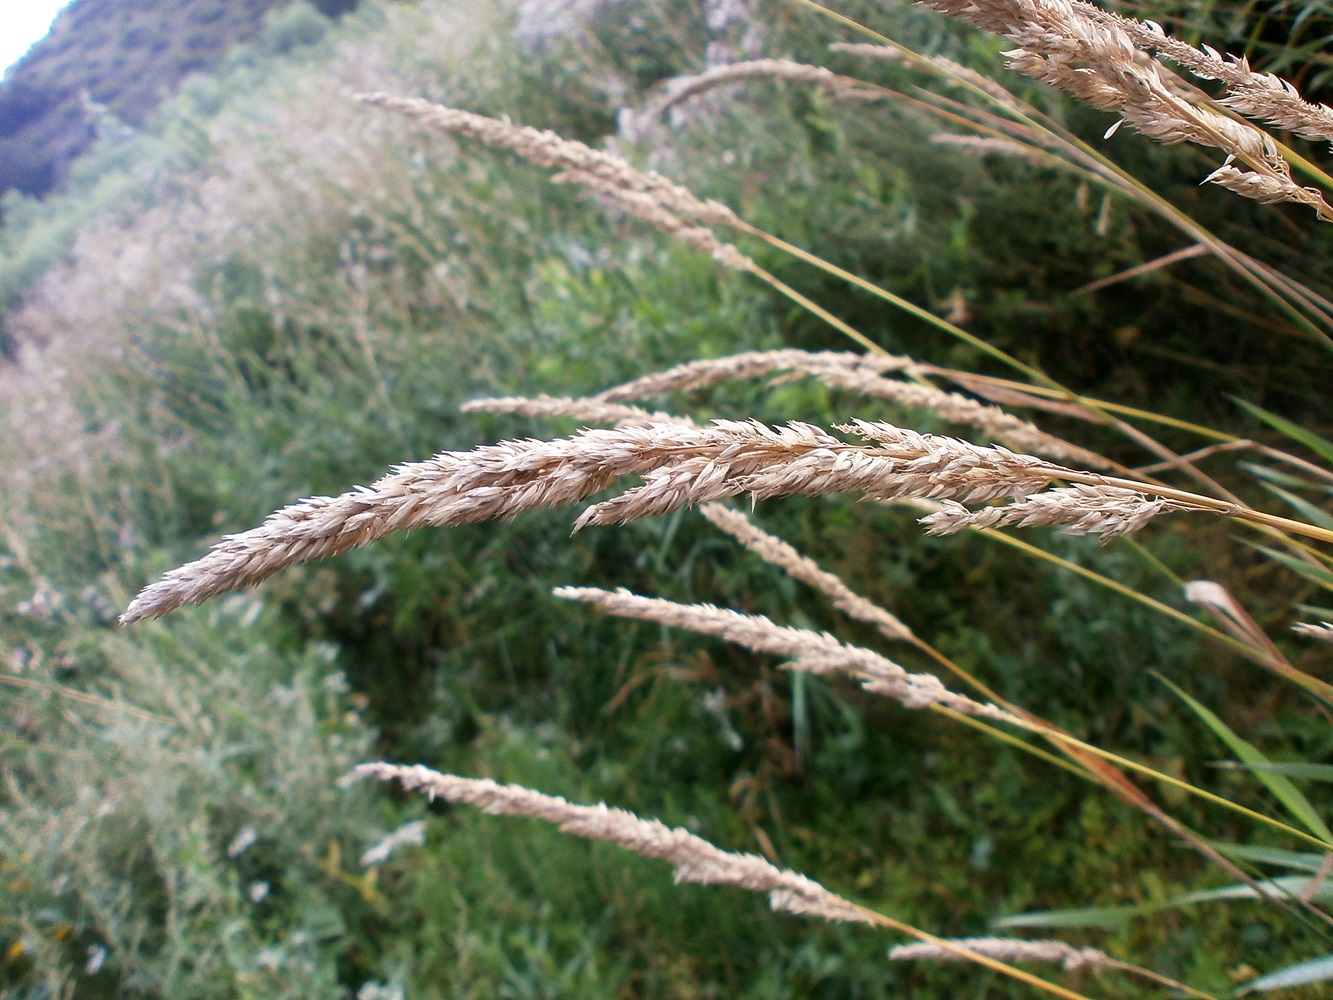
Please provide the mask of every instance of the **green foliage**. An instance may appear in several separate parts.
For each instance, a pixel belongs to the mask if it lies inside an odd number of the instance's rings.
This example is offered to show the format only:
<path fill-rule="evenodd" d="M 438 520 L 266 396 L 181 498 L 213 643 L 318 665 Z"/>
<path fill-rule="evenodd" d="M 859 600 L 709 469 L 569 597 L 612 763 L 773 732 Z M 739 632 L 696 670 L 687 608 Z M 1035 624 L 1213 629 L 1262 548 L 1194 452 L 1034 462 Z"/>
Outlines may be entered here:
<path fill-rule="evenodd" d="M 353 709 L 331 646 L 310 646 L 292 655 L 244 640 L 245 652 L 236 656 L 237 637 L 259 621 L 260 607 L 244 599 L 184 632 L 140 637 L 132 642 L 85 623 L 107 600 L 100 592 L 85 592 L 77 602 L 48 589 L 48 631 L 62 635 L 56 648 L 16 647 L 25 668 L 6 710 L 23 724 L 6 735 L 5 843 L 0 849 L 7 944 L 4 979 L 43 988 L 51 995 L 121 996 L 128 985 L 143 995 L 212 997 L 237 995 L 308 996 L 334 987 L 337 956 L 351 945 L 343 917 L 359 894 L 374 900 L 374 884 L 337 860 L 362 849 L 377 826 L 376 808 L 363 793 L 339 789 L 336 780 L 371 748 L 370 733 Z"/>
<path fill-rule="evenodd" d="M 288 6 L 271 12 L 265 19 L 264 32 L 259 42 L 260 51 L 269 56 L 289 56 L 296 50 L 314 45 L 324 38 L 329 29 L 329 24 L 316 8 L 303 0 L 297 0 Z"/>

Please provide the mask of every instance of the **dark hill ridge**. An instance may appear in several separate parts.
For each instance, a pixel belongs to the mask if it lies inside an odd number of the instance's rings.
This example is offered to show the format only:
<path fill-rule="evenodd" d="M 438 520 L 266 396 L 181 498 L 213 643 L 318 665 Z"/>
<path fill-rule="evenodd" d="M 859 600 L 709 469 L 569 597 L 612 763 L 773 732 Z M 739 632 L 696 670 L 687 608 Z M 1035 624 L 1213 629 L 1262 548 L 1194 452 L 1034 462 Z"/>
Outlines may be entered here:
<path fill-rule="evenodd" d="M 102 109 L 129 125 L 138 125 L 190 73 L 213 69 L 232 45 L 257 40 L 265 29 L 265 16 L 293 0 L 74 0 L 58 16 L 49 35 L 34 45 L 0 82 L 0 193 L 13 187 L 27 194 L 42 195 L 61 184 L 71 163 L 97 136 Z M 328 16 L 338 16 L 355 6 L 356 0 L 318 0 L 313 5 Z"/>

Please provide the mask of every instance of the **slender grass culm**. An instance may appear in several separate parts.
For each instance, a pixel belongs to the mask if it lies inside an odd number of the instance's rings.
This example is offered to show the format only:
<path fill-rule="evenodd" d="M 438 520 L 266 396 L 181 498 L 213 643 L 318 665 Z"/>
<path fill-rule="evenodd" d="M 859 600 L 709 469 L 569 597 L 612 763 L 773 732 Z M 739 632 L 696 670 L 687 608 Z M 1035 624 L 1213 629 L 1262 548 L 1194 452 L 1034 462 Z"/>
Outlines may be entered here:
<path fill-rule="evenodd" d="M 1226 525 L 1232 543 L 1273 577 L 1299 579 L 1298 640 L 1319 647 L 1333 636 L 1326 606 L 1333 591 L 1333 444 L 1318 434 L 1257 410 L 1289 446 L 1262 445 L 1172 417 L 1085 395 L 968 330 L 835 265 L 621 154 L 503 119 L 378 90 L 355 96 L 367 115 L 399 116 L 444 142 L 483 143 L 555 172 L 550 180 L 582 190 L 605 211 L 645 224 L 709 256 L 722 270 L 761 284 L 864 349 L 856 352 L 783 349 L 692 360 L 588 396 L 485 397 L 467 403 L 466 412 L 576 420 L 583 429 L 546 439 L 514 438 L 405 461 L 367 486 L 294 502 L 144 587 L 118 619 L 126 626 L 258 584 L 296 565 L 336 556 L 410 529 L 471 524 L 579 504 L 574 530 L 615 527 L 695 508 L 714 528 L 857 623 L 854 627 L 930 668 L 910 669 L 876 648 L 751 612 L 585 585 L 562 586 L 554 596 L 620 617 L 697 633 L 782 662 L 793 676 L 841 676 L 928 725 L 968 727 L 1089 783 L 1151 822 L 1152 835 L 1189 848 L 1228 879 L 1227 885 L 1143 904 L 1125 919 L 1173 910 L 1177 928 L 1200 902 L 1245 900 L 1270 924 L 1333 943 L 1327 858 L 1333 857 L 1333 831 L 1297 782 L 1330 775 L 1269 758 L 1196 698 L 1177 688 L 1178 700 L 1224 744 L 1268 796 L 1248 805 L 1234 783 L 1215 793 L 1171 763 L 1100 745 L 1018 704 L 1001 682 L 983 681 L 937 644 L 742 511 L 780 498 L 841 496 L 910 512 L 924 533 L 1003 544 L 1017 578 L 1032 554 L 1189 627 L 1201 640 L 1257 663 L 1314 703 L 1326 727 L 1333 688 L 1292 661 L 1220 584 L 1179 580 L 1151 550 L 1163 524 Z M 1201 180 L 1263 205 L 1291 203 L 1313 210 L 1310 227 L 1333 221 L 1333 179 L 1291 149 L 1286 139 L 1331 140 L 1333 112 L 1245 62 L 1177 41 L 1160 27 L 1073 0 L 924 0 L 924 6 L 1005 38 L 1009 67 L 1118 117 L 1114 120 L 1165 144 L 1190 143 L 1222 158 Z M 352 774 L 507 817 L 530 817 L 671 865 L 678 881 L 766 893 L 772 910 L 892 935 L 892 961 L 967 962 L 1044 994 L 1076 999 L 1145 986 L 1205 998 L 1220 988 L 1185 969 L 1154 970 L 1154 948 L 1128 937 L 1103 949 L 1056 939 L 1054 931 L 1096 925 L 1096 913 L 1037 913 L 1009 920 L 1011 936 L 945 937 L 758 856 L 724 850 L 694 833 L 604 805 L 583 806 L 524 787 L 390 763 L 366 763 Z M 762 81 L 814 91 L 873 116 L 906 101 L 968 133 L 945 138 L 981 153 L 1014 152 L 1071 173 L 1193 235 L 1188 259 L 1207 258 L 1247 288 L 1257 288 L 1298 338 L 1333 344 L 1333 308 L 1317 294 L 1209 234 L 1098 151 L 999 83 L 949 61 L 851 38 L 856 23 L 824 11 L 848 37 L 833 54 L 877 70 L 886 61 L 940 84 L 910 94 L 829 68 L 782 59 L 738 61 L 670 81 L 621 118 L 623 142 L 646 140 L 664 118 L 721 91 Z M 755 379 L 808 380 L 821 391 L 893 407 L 966 430 L 976 441 L 852 415 L 838 423 L 688 417 L 645 402 Z M 798 289 L 791 274 L 808 268 L 928 323 L 930 335 L 1011 371 L 1012 379 L 889 354 L 872 337 Z M 1130 550 L 1202 611 L 1187 614 L 1002 529 L 1052 528 Z M 1313 953 L 1305 964 L 1251 969 L 1251 990 L 1333 979 L 1333 959 Z M 1204 460 L 1244 455 L 1240 473 L 1261 478 L 1268 491 L 1225 487 Z M 1193 798 L 1217 810 L 1218 828 L 1194 829 L 1180 804 Z M 1261 830 L 1282 845 L 1231 843 L 1236 828 Z M 1220 91 L 1209 94 L 1171 69 L 1171 63 Z M 1260 457 L 1283 473 L 1254 474 Z M 1227 958 L 1261 967 L 1262 954 Z M 1285 863 L 1299 875 L 1272 876 Z"/>

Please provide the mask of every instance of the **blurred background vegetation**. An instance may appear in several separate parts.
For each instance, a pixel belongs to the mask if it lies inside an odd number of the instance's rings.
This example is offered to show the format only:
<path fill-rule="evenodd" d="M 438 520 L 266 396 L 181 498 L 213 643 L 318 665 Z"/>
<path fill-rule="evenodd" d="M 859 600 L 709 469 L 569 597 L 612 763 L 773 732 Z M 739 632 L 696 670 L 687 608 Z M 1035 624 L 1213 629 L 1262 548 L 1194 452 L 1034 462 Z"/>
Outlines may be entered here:
<path fill-rule="evenodd" d="M 568 511 L 401 537 L 278 577 L 260 589 L 121 633 L 113 618 L 140 585 L 291 500 L 371 481 L 394 463 L 507 437 L 567 432 L 573 425 L 458 414 L 478 394 L 590 392 L 657 367 L 759 347 L 847 348 L 837 333 L 760 286 L 593 204 L 508 156 L 454 144 L 351 102 L 354 90 L 409 92 L 598 143 L 663 78 L 703 67 L 709 48 L 826 62 L 908 92 L 921 82 L 901 67 L 863 67 L 825 48 L 845 36 L 798 7 L 765 1 L 735 20 L 691 1 L 428 3 L 180 3 L 170 20 L 148 6 L 81 0 L 67 23 L 0 92 L 8 154 L 0 245 L 6 427 L 0 478 L 0 712 L 0 986 L 12 997 L 846 997 L 1019 995 L 982 969 L 888 965 L 879 934 L 776 918 L 744 893 L 674 886 L 664 868 L 549 831 L 337 784 L 356 761 L 379 757 L 523 783 L 579 801 L 606 801 L 700 832 L 725 848 L 760 851 L 872 906 L 941 934 L 984 934 L 993 919 L 1033 909 L 1152 902 L 1218 882 L 1201 861 L 1100 791 L 990 741 L 869 699 L 851 684 L 788 675 L 762 657 L 558 604 L 552 585 L 589 584 L 723 604 L 874 643 L 688 513 L 570 538 Z M 727 92 L 621 150 L 787 239 L 942 314 L 1084 392 L 1263 439 L 1268 432 L 1232 401 L 1243 397 L 1328 434 L 1327 355 L 1215 262 L 1197 258 L 1089 292 L 1083 287 L 1181 248 L 1181 237 L 1157 218 L 1060 173 L 933 142 L 941 123 L 908 103 L 849 106 L 795 87 L 758 83 Z M 982 538 L 927 540 L 903 511 L 828 500 L 763 504 L 756 517 L 886 606 L 1004 695 L 1089 739 L 1229 794 L 1252 788 L 1154 674 L 1183 686 L 1279 759 L 1326 760 L 1333 730 L 1284 686 L 1194 632 Z M 1180 579 L 1224 581 L 1302 668 L 1321 670 L 1310 645 L 1280 637 L 1311 586 L 1232 541 L 1226 524 L 1166 522 L 1149 530 L 1153 550 L 1038 534 L 1041 547 L 1184 610 Z M 1328 944 L 1254 902 L 1106 919 L 1070 935 L 1217 992 Z M 1120 133 L 1104 147 L 1151 187 L 1237 245 L 1328 293 L 1329 235 L 1298 211 L 1255 205 L 1198 184 L 1207 157 Z M 1135 10 L 1323 88 L 1324 4 L 1161 5 Z M 767 267 L 898 354 L 996 375 L 987 358 L 760 245 L 744 247 Z M 922 417 L 795 382 L 721 388 L 673 403 L 698 415 L 829 422 L 857 414 L 942 430 Z M 900 41 L 1002 76 L 999 44 L 900 3 L 852 1 L 839 8 Z M 1005 75 L 1006 81 L 1089 141 L 1101 142 L 1107 119 Z M 1217 840 L 1263 840 L 1228 814 L 1169 799 L 1179 815 Z M 382 836 L 424 816 L 426 843 L 361 863 Z M 1095 429 L 1048 423 L 1131 464 L 1143 458 Z M 1094 995 L 1139 995 L 1111 977 L 1081 983 Z M 1216 476 L 1255 495 L 1235 463 L 1218 462 Z"/>

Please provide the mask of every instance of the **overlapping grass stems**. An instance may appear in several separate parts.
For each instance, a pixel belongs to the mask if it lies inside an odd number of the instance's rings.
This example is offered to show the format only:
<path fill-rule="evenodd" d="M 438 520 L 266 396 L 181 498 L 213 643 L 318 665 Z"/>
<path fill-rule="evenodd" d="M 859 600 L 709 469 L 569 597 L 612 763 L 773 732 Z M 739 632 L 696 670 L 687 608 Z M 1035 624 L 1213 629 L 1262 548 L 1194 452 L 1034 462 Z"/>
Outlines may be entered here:
<path fill-rule="evenodd" d="M 1136 532 L 1160 515 L 1224 517 L 1259 535 L 1281 561 L 1328 572 L 1333 531 L 1317 516 L 1294 519 L 1254 509 L 1125 418 L 1152 423 L 1154 416 L 1078 395 L 964 330 L 753 227 L 730 209 L 612 154 L 542 131 L 413 98 L 376 93 L 360 99 L 444 133 L 510 150 L 596 195 L 605 206 L 641 220 L 709 254 L 722 265 L 760 278 L 868 348 L 868 354 L 778 351 L 696 362 L 579 400 L 547 396 L 475 401 L 472 410 L 558 416 L 614 425 L 551 441 L 506 441 L 402 465 L 369 487 L 295 503 L 144 589 L 121 617 L 125 624 L 256 583 L 294 563 L 330 556 L 412 527 L 467 523 L 579 502 L 633 474 L 641 483 L 585 509 L 574 525 L 619 524 L 693 505 L 747 548 L 822 593 L 848 615 L 874 626 L 886 641 L 912 644 L 977 695 L 951 690 L 934 674 L 909 672 L 881 653 L 755 615 L 585 587 L 560 588 L 556 595 L 621 615 L 688 629 L 787 659 L 790 670 L 851 675 L 871 692 L 978 727 L 1100 784 L 1211 859 L 1261 898 L 1303 920 L 1333 924 L 1318 904 L 1314 877 L 1299 889 L 1260 882 L 1233 858 L 1181 823 L 1125 775 L 1133 771 L 1242 813 L 1329 853 L 1333 845 L 1317 826 L 1308 833 L 1079 739 L 992 692 L 897 619 L 719 500 L 850 493 L 881 503 L 927 504 L 926 529 L 943 535 L 971 528 L 1020 547 L 998 527 L 1044 525 L 1109 539 Z M 1327 188 L 1333 183 L 1241 115 L 1310 138 L 1333 139 L 1327 109 L 1302 102 L 1277 79 L 1166 37 L 1156 26 L 1119 18 L 1074 0 L 953 4 L 931 0 L 928 5 L 1010 39 L 1014 67 L 1108 111 L 1156 140 L 1215 146 L 1227 160 L 1204 179 L 1261 202 L 1296 201 L 1333 220 L 1322 192 L 1293 180 L 1292 163 Z M 568 831 L 671 862 L 681 881 L 729 884 L 768 893 L 775 909 L 896 930 L 921 942 L 892 952 L 893 958 L 957 958 L 979 963 L 1057 996 L 1080 994 L 1016 968 L 1013 961 L 1041 961 L 1130 972 L 1197 995 L 1207 995 L 1126 961 L 1054 941 L 979 939 L 948 941 L 840 898 L 807 878 L 614 809 L 578 806 L 526 789 L 386 764 L 367 764 L 358 773 L 501 814 L 540 817 Z M 1092 150 L 1042 119 L 1001 87 L 942 60 L 927 65 L 988 102 L 986 110 L 940 102 L 936 108 L 1023 152 L 1053 158 L 1121 195 L 1139 200 L 1197 238 L 1199 247 L 1271 294 L 1313 337 L 1332 344 L 1333 310 L 1321 299 L 1205 233 Z M 856 420 L 837 428 L 718 420 L 707 424 L 630 405 L 632 401 L 728 379 L 759 377 L 794 372 L 974 428 L 1007 448 L 927 435 L 883 422 Z M 718 233 L 727 229 L 771 243 L 888 300 L 1015 368 L 1025 383 L 986 378 L 884 354 L 864 335 L 797 292 Z M 633 117 L 641 129 L 670 107 L 714 87 L 766 76 L 821 86 L 849 100 L 899 99 L 893 92 L 819 67 L 765 59 L 674 82 Z M 1121 431 L 1161 464 L 1152 472 L 1125 467 L 994 406 L 936 386 L 943 379 L 996 402 L 1048 409 Z M 1191 598 L 1219 612 L 1220 630 L 1139 597 L 1329 701 L 1328 685 L 1297 670 L 1220 590 L 1195 585 Z M 1215 100 L 1187 84 L 1149 56 L 1152 51 L 1227 89 Z M 1292 453 L 1269 448 L 1264 457 L 1330 482 L 1333 474 Z M 1333 634 L 1328 622 L 1307 622 L 1299 631 L 1316 642 Z M 1190 477 L 1198 493 L 1163 483 L 1157 471 Z M 849 52 L 921 61 L 900 49 Z M 1015 733 L 1047 741 L 1058 757 L 1021 740 Z"/>

